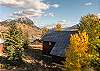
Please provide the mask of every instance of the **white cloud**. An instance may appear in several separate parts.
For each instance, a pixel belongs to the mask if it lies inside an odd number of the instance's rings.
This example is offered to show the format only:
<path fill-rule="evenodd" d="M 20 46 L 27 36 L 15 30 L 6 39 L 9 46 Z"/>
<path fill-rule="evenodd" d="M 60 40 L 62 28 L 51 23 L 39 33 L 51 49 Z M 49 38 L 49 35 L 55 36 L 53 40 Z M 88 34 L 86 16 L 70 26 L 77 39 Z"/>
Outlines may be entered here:
<path fill-rule="evenodd" d="M 65 19 L 60 22 L 64 22 L 65 24 L 66 20 Z"/>
<path fill-rule="evenodd" d="M 97 15 L 100 19 L 100 13 L 99 13 Z"/>
<path fill-rule="evenodd" d="M 54 4 L 50 6 L 57 8 L 60 6 L 57 4 Z"/>
<path fill-rule="evenodd" d="M 92 2 L 88 2 L 83 5 L 85 6 L 90 6 L 94 4 Z"/>
<path fill-rule="evenodd" d="M 48 16 L 54 17 L 55 15 L 52 13 L 48 13 Z"/>
<path fill-rule="evenodd" d="M 24 11 L 19 11 L 15 12 L 10 16 L 14 17 L 12 16 L 17 17 L 32 17 L 30 16 L 34 17 L 38 17 L 42 16 L 44 12 L 39 11 L 35 10 L 22 10 Z"/>
<path fill-rule="evenodd" d="M 13 7 L 26 8 L 26 9 L 31 8 L 38 9 L 45 10 L 49 8 L 49 5 L 45 3 L 41 0 L 0 0 L 0 5 L 3 6 L 9 7 Z"/>
<path fill-rule="evenodd" d="M 31 11 L 39 13 L 45 13 L 41 10 L 37 10 L 33 9 L 26 9 L 26 11 Z"/>
<path fill-rule="evenodd" d="M 0 23 L 2 21 L 0 18 Z"/>
<path fill-rule="evenodd" d="M 53 13 L 46 13 L 48 14 L 44 14 L 44 16 L 48 16 L 53 17 L 56 15 Z"/>
<path fill-rule="evenodd" d="M 16 15 L 21 16 L 22 15 L 23 16 L 24 15 L 37 16 L 41 16 L 44 12 L 45 11 L 51 8 L 51 7 L 56 8 L 60 7 L 59 6 L 58 4 L 49 4 L 45 2 L 43 1 L 45 0 L 0 0 L 0 5 L 3 6 L 13 8 L 13 9 L 17 9 L 23 11 L 22 13 L 16 13 Z M 19 11 L 18 10 L 18 12 L 19 12 Z M 14 12 L 14 14 L 15 14 L 15 13 Z M 25 14 L 23 14 L 23 13 L 24 13 Z M 53 16 L 53 15 L 52 14 L 52 16 Z"/>
<path fill-rule="evenodd" d="M 100 15 L 100 13 L 97 14 Z"/>

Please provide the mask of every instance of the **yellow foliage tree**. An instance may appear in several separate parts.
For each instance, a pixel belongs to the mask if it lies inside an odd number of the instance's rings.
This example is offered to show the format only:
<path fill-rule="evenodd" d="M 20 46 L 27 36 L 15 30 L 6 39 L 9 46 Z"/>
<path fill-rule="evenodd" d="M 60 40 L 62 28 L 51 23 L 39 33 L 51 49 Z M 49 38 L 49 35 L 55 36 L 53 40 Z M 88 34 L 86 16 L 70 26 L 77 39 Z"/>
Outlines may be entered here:
<path fill-rule="evenodd" d="M 82 32 L 84 31 L 87 32 L 89 39 L 89 50 L 91 53 L 91 66 L 97 70 L 97 71 L 100 70 L 100 18 L 96 15 L 92 14 L 88 14 L 88 15 L 82 17 L 79 24 L 79 31 Z"/>
<path fill-rule="evenodd" d="M 42 33 L 43 35 L 47 33 L 49 30 L 49 29 L 45 27 L 42 29 Z"/>
<path fill-rule="evenodd" d="M 56 31 L 61 31 L 62 30 L 62 26 L 59 22 L 57 25 L 56 23 L 55 30 Z"/>
<path fill-rule="evenodd" d="M 65 64 L 66 70 L 71 71 L 81 71 L 81 69 L 87 66 L 89 62 L 88 46 L 88 34 L 87 36 L 86 32 L 81 33 L 72 35 L 71 34 L 70 42 L 70 46 L 66 54 L 66 60 Z"/>

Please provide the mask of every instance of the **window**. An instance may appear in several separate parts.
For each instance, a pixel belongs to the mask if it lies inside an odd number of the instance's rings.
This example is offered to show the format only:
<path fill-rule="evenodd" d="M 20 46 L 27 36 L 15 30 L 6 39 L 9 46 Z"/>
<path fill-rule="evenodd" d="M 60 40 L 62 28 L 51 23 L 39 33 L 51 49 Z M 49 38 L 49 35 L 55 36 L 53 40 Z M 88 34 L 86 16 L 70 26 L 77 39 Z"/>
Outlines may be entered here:
<path fill-rule="evenodd" d="M 51 45 L 51 42 L 49 42 L 49 45 Z"/>

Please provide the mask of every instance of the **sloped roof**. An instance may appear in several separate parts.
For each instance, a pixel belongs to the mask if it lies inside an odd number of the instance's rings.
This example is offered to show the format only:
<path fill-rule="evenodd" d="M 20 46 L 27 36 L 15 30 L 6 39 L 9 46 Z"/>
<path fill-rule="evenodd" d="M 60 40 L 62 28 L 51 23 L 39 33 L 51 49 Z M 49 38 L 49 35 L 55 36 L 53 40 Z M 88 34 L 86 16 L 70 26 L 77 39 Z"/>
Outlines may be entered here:
<path fill-rule="evenodd" d="M 69 44 L 69 41 L 70 35 L 75 33 L 75 31 L 60 31 L 62 32 L 57 32 L 47 33 L 47 34 L 43 36 L 42 40 L 45 41 L 47 41 L 56 42 L 50 53 L 52 55 L 61 56 L 59 57 L 64 57 L 65 56 L 66 48 Z"/>

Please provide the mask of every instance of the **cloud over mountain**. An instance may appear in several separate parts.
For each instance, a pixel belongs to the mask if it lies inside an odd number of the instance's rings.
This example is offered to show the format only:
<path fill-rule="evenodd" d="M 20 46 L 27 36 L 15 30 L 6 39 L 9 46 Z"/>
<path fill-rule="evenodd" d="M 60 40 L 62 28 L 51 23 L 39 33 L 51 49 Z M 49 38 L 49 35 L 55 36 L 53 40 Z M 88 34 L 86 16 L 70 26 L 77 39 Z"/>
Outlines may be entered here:
<path fill-rule="evenodd" d="M 100 19 L 100 13 L 97 14 Z"/>
<path fill-rule="evenodd" d="M 94 4 L 92 2 L 88 2 L 83 5 L 85 6 L 90 6 Z"/>

